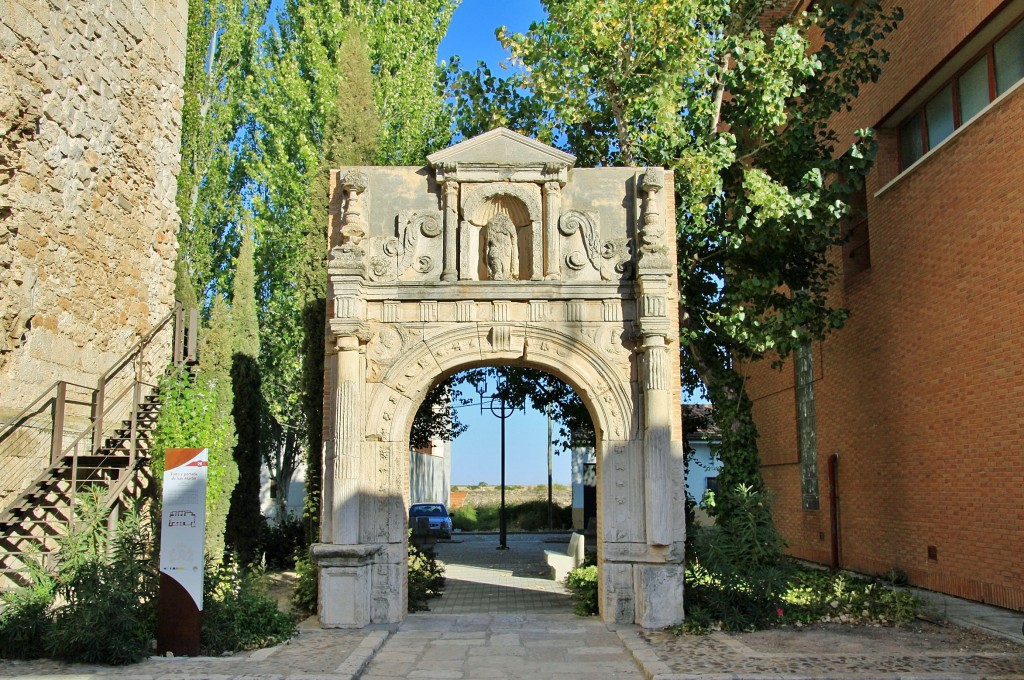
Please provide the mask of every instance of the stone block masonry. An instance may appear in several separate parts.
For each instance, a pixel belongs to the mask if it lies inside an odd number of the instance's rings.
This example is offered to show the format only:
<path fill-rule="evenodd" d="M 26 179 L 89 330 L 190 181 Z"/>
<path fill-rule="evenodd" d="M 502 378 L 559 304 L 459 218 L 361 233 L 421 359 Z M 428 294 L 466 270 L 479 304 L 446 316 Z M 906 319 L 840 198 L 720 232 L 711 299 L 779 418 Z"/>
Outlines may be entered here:
<path fill-rule="evenodd" d="M 94 388 L 97 378 L 172 309 L 179 220 L 175 200 L 179 167 L 187 0 L 114 0 L 83 2 L 60 0 L 0 0 L 0 427 L 58 379 Z M 40 446 L 7 446 L 0 454 L 0 499 L 33 479 L 48 462 L 49 434 L 39 430 Z M 162 370 L 171 354 L 166 343 L 146 356 L 152 373 Z M 68 414 L 68 428 L 79 429 L 89 407 Z M 89 391 L 75 388 L 87 402 Z"/>
<path fill-rule="evenodd" d="M 0 420 L 13 415 L 55 379 L 89 384 L 172 308 L 177 224 L 175 197 L 179 163 L 187 0 L 120 0 L 70 3 L 65 0 L 0 0 L 0 331 Z"/>

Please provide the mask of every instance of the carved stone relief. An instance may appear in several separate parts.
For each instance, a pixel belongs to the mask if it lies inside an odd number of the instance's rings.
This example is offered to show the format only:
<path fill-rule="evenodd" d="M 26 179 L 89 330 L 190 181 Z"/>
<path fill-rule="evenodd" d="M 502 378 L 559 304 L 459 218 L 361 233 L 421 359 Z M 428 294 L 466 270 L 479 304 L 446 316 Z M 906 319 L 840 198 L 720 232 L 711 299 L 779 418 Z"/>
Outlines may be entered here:
<path fill-rule="evenodd" d="M 442 213 L 437 211 L 412 211 L 404 210 L 399 212 L 397 219 L 396 236 L 376 240 L 375 254 L 370 258 L 369 269 L 370 278 L 375 281 L 414 280 L 438 280 L 441 274 L 443 219 Z"/>

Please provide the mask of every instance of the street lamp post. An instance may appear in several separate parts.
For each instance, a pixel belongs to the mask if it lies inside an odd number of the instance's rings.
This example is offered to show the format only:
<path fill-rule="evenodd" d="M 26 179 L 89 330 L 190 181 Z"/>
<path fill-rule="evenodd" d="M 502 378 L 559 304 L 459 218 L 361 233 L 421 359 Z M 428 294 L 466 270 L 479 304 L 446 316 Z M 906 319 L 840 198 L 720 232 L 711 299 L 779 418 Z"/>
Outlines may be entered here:
<path fill-rule="evenodd" d="M 501 455 L 500 460 L 501 482 L 501 492 L 499 518 L 499 543 L 498 550 L 508 550 L 507 541 L 507 525 L 505 492 L 506 484 L 505 472 L 506 450 L 506 432 L 505 423 L 514 410 L 507 402 L 502 391 L 500 396 L 496 395 L 491 396 L 489 408 L 492 414 L 501 421 Z M 488 387 L 486 382 L 482 384 L 478 383 L 475 387 L 480 396 L 481 413 L 483 409 L 483 399 Z"/>

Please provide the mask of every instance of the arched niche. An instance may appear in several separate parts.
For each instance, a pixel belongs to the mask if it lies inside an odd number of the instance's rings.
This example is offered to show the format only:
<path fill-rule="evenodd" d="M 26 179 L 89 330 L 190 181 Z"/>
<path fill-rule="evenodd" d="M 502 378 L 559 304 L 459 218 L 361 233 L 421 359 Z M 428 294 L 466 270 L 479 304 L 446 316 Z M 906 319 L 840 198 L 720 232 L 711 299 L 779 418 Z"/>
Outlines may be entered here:
<path fill-rule="evenodd" d="M 515 226 L 515 241 L 517 266 L 510 280 L 542 279 L 543 258 L 541 189 L 537 184 L 523 183 L 494 182 L 462 185 L 462 219 L 459 253 L 465 258 L 460 264 L 461 277 L 465 280 L 491 280 L 487 259 L 487 230 L 497 215 L 507 216 Z"/>

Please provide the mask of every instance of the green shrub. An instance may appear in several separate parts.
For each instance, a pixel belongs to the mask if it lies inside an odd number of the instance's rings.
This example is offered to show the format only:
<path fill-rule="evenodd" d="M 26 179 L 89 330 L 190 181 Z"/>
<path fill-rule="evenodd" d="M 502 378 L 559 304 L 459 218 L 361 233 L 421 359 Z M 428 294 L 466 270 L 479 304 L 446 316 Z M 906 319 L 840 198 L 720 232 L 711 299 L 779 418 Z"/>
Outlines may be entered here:
<path fill-rule="evenodd" d="M 7 658 L 37 658 L 43 655 L 66 661 L 120 665 L 139 661 L 150 654 L 150 641 L 155 637 L 158 578 L 151 525 L 148 517 L 137 511 L 126 512 L 113 538 L 108 537 L 101 489 L 79 492 L 74 522 L 59 542 L 57 573 L 49 574 L 40 569 L 34 570 L 32 587 L 6 593 L 0 619 L 0 656 Z M 261 572 L 244 575 L 230 565 L 216 568 L 212 561 L 208 562 L 204 590 L 204 623 L 201 642 L 203 653 L 244 650 L 277 643 L 296 634 L 292 617 L 277 610 L 276 603 L 261 589 Z"/>
<path fill-rule="evenodd" d="M 566 585 L 571 594 L 574 606 L 574 611 L 577 615 L 584 616 L 596 615 L 598 611 L 598 571 L 595 565 L 577 567 L 568 573 L 565 580 Z"/>
<path fill-rule="evenodd" d="M 203 654 L 214 655 L 230 652 L 250 650 L 277 644 L 293 637 L 297 632 L 293 617 L 278 610 L 276 603 L 267 593 L 263 583 L 263 571 L 258 567 L 245 572 L 233 563 L 218 564 L 208 560 L 204 582 L 204 607 L 201 640 L 201 650 Z"/>
<path fill-rule="evenodd" d="M 548 529 L 548 501 L 540 500 L 506 505 L 508 531 L 543 531 Z M 500 526 L 500 504 L 487 504 L 475 506 L 466 505 L 452 512 L 454 528 L 463 531 L 497 531 Z M 553 511 L 554 530 L 564 530 L 572 527 L 572 509 L 555 504 Z"/>
<path fill-rule="evenodd" d="M 507 506 L 508 516 L 508 529 L 515 531 L 543 531 L 549 529 L 549 508 L 546 500 L 534 500 Z M 572 528 L 572 512 L 571 507 L 564 507 L 554 503 L 552 515 L 554 530 L 563 530 Z"/>
<path fill-rule="evenodd" d="M 305 528 L 301 518 L 290 516 L 280 521 L 270 522 L 264 516 L 258 536 L 257 544 L 254 549 L 255 554 L 262 557 L 268 568 L 275 569 L 290 569 L 294 567 L 296 554 L 302 552 L 308 547 L 305 542 Z"/>
<path fill-rule="evenodd" d="M 442 564 L 438 562 L 432 550 L 422 550 L 410 543 L 408 551 L 408 612 L 428 611 L 427 600 L 441 595 L 445 584 L 444 569 Z"/>
<path fill-rule="evenodd" d="M 715 527 L 700 528 L 694 538 L 695 557 L 687 571 L 687 613 L 692 616 L 696 607 L 727 630 L 748 630 L 778 622 L 783 596 L 787 591 L 793 565 L 783 554 L 784 543 L 772 523 L 769 506 L 765 493 L 740 485 L 730 493 L 729 504 L 734 510 Z"/>
<path fill-rule="evenodd" d="M 784 598 L 782 621 L 788 623 L 835 622 L 897 624 L 911 621 L 923 605 L 922 601 L 910 592 L 893 587 L 887 580 L 875 580 L 818 569 L 800 569 L 795 572 Z"/>
<path fill-rule="evenodd" d="M 298 576 L 295 589 L 291 595 L 290 602 L 294 611 L 304 614 L 312 614 L 316 612 L 318 607 L 318 570 L 307 553 L 297 553 L 294 559 L 296 572 Z"/>
<path fill-rule="evenodd" d="M 34 567 L 31 573 L 32 585 L 28 587 L 7 592 L 0 598 L 0 658 L 15 659 L 35 659 L 46 655 L 45 641 L 49 638 L 51 620 L 49 614 L 49 609 L 53 602 L 55 593 L 55 583 L 52 577 L 39 567 Z"/>
<path fill-rule="evenodd" d="M 475 506 L 464 505 L 451 513 L 452 516 L 453 528 L 460 531 L 477 531 L 478 519 Z"/>
<path fill-rule="evenodd" d="M 68 661 L 119 665 L 137 662 L 149 655 L 149 642 L 153 637 L 156 620 L 156 601 L 158 578 L 152 547 L 151 524 L 138 512 L 130 512 L 120 521 L 108 550 L 105 528 L 97 519 L 104 514 L 100 493 L 82 494 L 83 503 L 78 514 L 81 521 L 67 533 L 60 548 L 60 565 L 56 579 L 56 591 L 63 604 L 52 609 L 52 620 L 46 644 L 49 656 Z"/>

